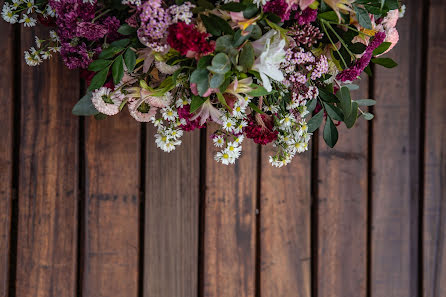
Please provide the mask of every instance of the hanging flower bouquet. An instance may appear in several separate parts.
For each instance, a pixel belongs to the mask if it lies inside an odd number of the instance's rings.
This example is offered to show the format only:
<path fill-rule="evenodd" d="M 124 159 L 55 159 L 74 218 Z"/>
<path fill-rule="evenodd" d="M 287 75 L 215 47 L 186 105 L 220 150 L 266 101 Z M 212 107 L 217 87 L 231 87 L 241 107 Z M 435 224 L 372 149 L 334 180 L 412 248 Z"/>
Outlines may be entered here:
<path fill-rule="evenodd" d="M 360 107 L 374 105 L 376 101 L 369 99 L 352 100 L 349 91 L 358 87 L 352 84 L 363 72 L 371 75 L 370 62 L 387 67 L 397 66 L 391 59 L 378 57 L 392 48 L 398 42 L 397 21 L 404 13 L 404 7 L 396 0 L 281 0 L 199 1 L 124 0 L 6 0 L 1 15 L 9 23 L 21 23 L 26 27 L 33 27 L 38 21 L 54 28 L 45 39 L 35 38 L 36 46 L 25 52 L 26 63 L 34 67 L 58 52 L 69 69 L 80 68 L 89 85 L 88 92 L 72 109 L 75 115 L 93 115 L 98 119 L 117 114 L 126 108 L 134 119 L 141 122 L 152 122 L 157 128 L 156 145 L 168 153 L 181 144 L 181 137 L 185 131 L 203 128 L 211 120 L 220 126 L 212 135 L 213 143 L 220 149 L 215 156 L 216 161 L 231 165 L 240 155 L 244 138 L 250 138 L 257 144 L 273 143 L 277 153 L 269 158 L 272 165 L 280 167 L 289 163 L 296 153 L 307 151 L 310 137 L 324 121 L 323 136 L 328 146 L 333 147 L 338 139 L 337 126 L 343 122 L 350 129 L 359 116 L 369 121 L 374 116 Z"/>

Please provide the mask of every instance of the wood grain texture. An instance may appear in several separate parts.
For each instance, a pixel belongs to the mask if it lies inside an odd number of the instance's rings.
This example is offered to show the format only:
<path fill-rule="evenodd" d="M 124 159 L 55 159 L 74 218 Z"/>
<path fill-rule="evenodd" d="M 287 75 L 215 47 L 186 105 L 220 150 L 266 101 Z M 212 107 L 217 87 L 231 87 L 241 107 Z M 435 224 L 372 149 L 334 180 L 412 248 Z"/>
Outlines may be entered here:
<path fill-rule="evenodd" d="M 387 296 L 392 297 L 412 297 L 418 295 L 418 260 L 419 162 L 420 102 L 421 79 L 425 77 L 421 70 L 421 52 L 422 42 L 421 38 L 423 1 L 412 0 L 405 3 L 408 7 L 405 17 L 399 21 L 397 26 L 400 36 L 399 43 L 387 56 L 392 58 L 399 64 L 398 68 L 388 69 L 377 66 L 375 81 L 376 116 L 373 122 L 372 200 L 371 253 L 371 297 Z"/>
<path fill-rule="evenodd" d="M 162 151 L 156 146 L 154 136 L 156 128 L 149 124 L 147 139 L 145 220 L 144 287 L 144 296 L 149 297 L 180 296 L 196 296 L 198 291 L 197 285 L 198 281 L 198 218 L 199 196 L 200 153 L 200 131 L 186 132 L 182 138 L 182 144 L 175 151 L 168 153 Z"/>
<path fill-rule="evenodd" d="M 4 22 L 0 22 L 0 36 L 2 36 L 0 44 L 0 79 L 0 141 L 0 238 L 0 297 L 7 297 L 8 291 L 8 275 L 9 263 L 10 241 L 11 215 L 11 204 L 13 197 L 12 185 L 13 163 L 13 105 L 14 87 L 13 76 L 14 70 L 13 66 L 14 60 L 13 46 L 14 36 L 13 27 Z"/>
<path fill-rule="evenodd" d="M 203 280 L 205 297 L 235 296 L 240 297 L 254 297 L 255 287 L 255 239 L 257 180 L 257 146 L 249 138 L 244 141 L 242 155 L 235 165 L 226 166 L 214 161 L 214 155 L 216 151 L 213 145 L 212 140 L 208 138 L 206 153 L 206 174 L 204 246 L 204 265 Z M 208 137 L 215 129 L 216 125 L 208 125 Z"/>
<path fill-rule="evenodd" d="M 318 230 L 313 232 L 318 232 L 318 291 L 318 297 L 366 297 L 367 267 L 367 195 L 368 176 L 367 165 L 367 121 L 360 117 L 353 129 L 347 129 L 343 123 L 338 127 L 340 138 L 334 149 L 330 149 L 325 143 L 321 134 L 319 138 L 318 181 Z M 351 92 L 352 100 L 368 98 L 368 81 L 365 75 L 360 83 L 360 90 Z"/>
<path fill-rule="evenodd" d="M 446 296 L 446 188 L 445 184 L 446 178 L 446 92 L 446 79 L 445 75 L 446 63 L 446 5 L 445 1 L 436 0 L 431 2 L 429 17 L 427 78 L 426 111 L 424 182 L 423 247 L 423 278 L 423 297 L 439 297 Z"/>
<path fill-rule="evenodd" d="M 72 107 L 79 98 L 79 81 L 77 72 L 68 70 L 59 59 L 55 58 L 37 67 L 33 68 L 26 65 L 22 59 L 21 74 L 21 105 L 20 158 L 18 200 L 19 209 L 18 229 L 16 296 L 57 297 L 74 297 L 76 288 L 77 214 L 77 201 L 78 173 L 77 169 L 78 127 L 78 118 L 71 114 Z M 35 33 L 42 38 L 48 34 L 48 30 L 39 28 L 22 30 L 21 36 L 22 52 L 33 45 Z"/>
<path fill-rule="evenodd" d="M 140 125 L 125 110 L 118 115 L 102 121 L 97 121 L 92 118 L 87 120 L 86 129 L 86 214 L 84 263 L 83 288 L 83 297 L 108 297 L 115 296 L 136 297 L 138 288 L 139 223 L 140 143 Z"/>
<path fill-rule="evenodd" d="M 260 291 L 262 297 L 311 297 L 311 241 L 310 237 L 311 227 L 310 217 L 311 213 L 311 150 L 296 156 L 290 164 L 285 167 L 279 168 L 272 167 L 269 161 L 269 156 L 274 154 L 272 145 L 262 146 L 261 170 L 260 213 Z"/>

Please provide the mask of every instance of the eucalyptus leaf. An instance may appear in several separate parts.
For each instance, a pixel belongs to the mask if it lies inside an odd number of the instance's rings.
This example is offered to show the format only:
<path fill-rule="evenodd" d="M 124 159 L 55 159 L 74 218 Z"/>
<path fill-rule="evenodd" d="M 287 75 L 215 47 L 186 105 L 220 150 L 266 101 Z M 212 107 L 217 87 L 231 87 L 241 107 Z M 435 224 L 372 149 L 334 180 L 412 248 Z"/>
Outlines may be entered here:
<path fill-rule="evenodd" d="M 220 87 L 223 83 L 225 79 L 225 76 L 223 74 L 219 74 L 217 73 L 213 75 L 209 81 L 209 84 L 210 88 L 216 89 Z"/>
<path fill-rule="evenodd" d="M 343 86 L 339 91 L 338 93 L 340 98 L 340 105 L 344 115 L 344 118 L 347 118 L 350 114 L 352 110 L 352 103 L 349 89 L 347 87 Z"/>
<path fill-rule="evenodd" d="M 374 115 L 370 113 L 367 112 L 363 113 L 363 115 L 364 119 L 368 120 L 372 120 L 374 117 Z"/>
<path fill-rule="evenodd" d="M 356 15 L 357 18 L 360 25 L 361 26 L 367 29 L 372 29 L 372 25 L 371 20 L 369 16 L 369 13 L 364 9 L 355 5 L 354 8 Z"/>
<path fill-rule="evenodd" d="M 223 74 L 227 73 L 231 68 L 231 63 L 228 56 L 224 53 L 218 53 L 212 60 L 211 66 L 206 67 L 208 70 L 214 73 Z"/>
<path fill-rule="evenodd" d="M 372 99 L 361 99 L 353 101 L 358 104 L 360 106 L 372 106 L 376 104 L 376 101 Z"/>
<path fill-rule="evenodd" d="M 353 127 L 356 121 L 358 114 L 358 104 L 355 102 L 353 102 L 352 105 L 352 110 L 350 114 L 344 120 L 344 122 L 347 128 L 349 128 L 349 129 Z"/>
<path fill-rule="evenodd" d="M 324 115 L 324 110 L 321 110 L 309 120 L 307 124 L 308 126 L 308 132 L 311 133 L 312 133 L 317 130 L 320 126 L 322 122 Z"/>
<path fill-rule="evenodd" d="M 339 121 L 343 121 L 343 114 L 341 110 L 337 107 L 333 105 L 327 103 L 323 103 L 324 108 L 328 115 L 333 119 Z"/>
<path fill-rule="evenodd" d="M 249 42 L 245 44 L 240 54 L 239 61 L 239 63 L 244 69 L 246 71 L 252 68 L 255 59 L 254 54 L 254 49 L 251 43 Z"/>
<path fill-rule="evenodd" d="M 72 111 L 73 114 L 79 116 L 88 116 L 95 115 L 99 113 L 95 107 L 94 106 L 91 100 L 92 98 L 92 92 L 90 91 L 80 99 L 73 108 Z"/>
<path fill-rule="evenodd" d="M 332 120 L 330 117 L 327 117 L 327 119 L 324 128 L 323 134 L 323 138 L 326 143 L 329 147 L 333 148 L 337 142 L 338 138 L 338 133 L 337 129 Z"/>

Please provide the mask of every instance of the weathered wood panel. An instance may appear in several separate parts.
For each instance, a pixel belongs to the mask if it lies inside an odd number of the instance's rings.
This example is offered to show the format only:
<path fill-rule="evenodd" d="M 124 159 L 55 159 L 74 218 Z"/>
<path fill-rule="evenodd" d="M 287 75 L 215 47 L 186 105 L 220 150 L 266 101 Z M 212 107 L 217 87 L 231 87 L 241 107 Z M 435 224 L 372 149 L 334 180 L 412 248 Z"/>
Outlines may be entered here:
<path fill-rule="evenodd" d="M 425 100 L 426 112 L 425 139 L 424 189 L 423 238 L 423 255 L 424 261 L 423 274 L 424 278 L 423 297 L 437 297 L 446 296 L 446 188 L 445 184 L 446 178 L 446 80 L 445 72 L 446 66 L 446 1 L 431 1 L 429 24 L 428 41 L 429 48 L 428 53 L 426 96 Z"/>
<path fill-rule="evenodd" d="M 124 110 L 121 114 L 102 121 L 88 119 L 86 127 L 86 212 L 84 240 L 85 244 L 83 253 L 84 257 L 83 292 L 83 297 L 100 297 L 121 296 L 136 297 L 138 289 L 139 224 L 139 207 L 140 195 L 139 191 L 140 175 L 140 125 Z"/>
<path fill-rule="evenodd" d="M 367 269 L 367 188 L 368 184 L 367 157 L 368 150 L 367 145 L 367 121 L 360 117 L 353 129 L 348 130 L 343 123 L 338 127 L 340 138 L 334 149 L 330 149 L 325 143 L 321 134 L 319 139 L 318 180 L 318 229 L 312 232 L 318 232 L 318 281 L 317 296 L 330 297 L 342 296 L 347 297 L 366 297 Z M 359 91 L 351 92 L 352 100 L 368 98 L 368 81 L 365 76 L 361 81 Z"/>
<path fill-rule="evenodd" d="M 10 239 L 12 195 L 13 153 L 13 108 L 14 84 L 13 80 L 14 66 L 14 55 L 13 51 L 14 33 L 13 27 L 1 21 L 0 26 L 0 36 L 5 36 L 1 39 L 0 46 L 0 74 L 0 135 L 0 198 L 0 297 L 6 297 L 8 293 L 8 275 L 9 263 Z"/>
<path fill-rule="evenodd" d="M 71 110 L 79 95 L 79 80 L 77 71 L 68 71 L 60 60 L 54 59 L 35 68 L 27 66 L 22 59 L 21 74 L 21 105 L 20 158 L 18 200 L 19 208 L 18 229 L 16 296 L 34 296 L 38 297 L 59 296 L 74 297 L 76 288 L 77 202 L 78 173 L 77 169 L 78 127 L 78 118 L 71 115 Z M 21 37 L 21 53 L 34 44 L 34 33 L 41 37 L 46 36 L 48 30 L 38 28 L 22 30 Z"/>
<path fill-rule="evenodd" d="M 200 132 L 196 131 L 185 134 L 182 138 L 182 144 L 175 151 L 168 153 L 162 151 L 156 147 L 154 135 L 157 129 L 150 123 L 147 136 L 145 222 L 144 287 L 144 296 L 151 297 L 178 296 L 196 296 L 198 291 L 197 285 L 198 281 L 198 219 L 199 197 L 200 156 Z"/>
<path fill-rule="evenodd" d="M 378 102 L 375 109 L 376 116 L 373 122 L 372 199 L 371 254 L 371 296 L 411 297 L 418 295 L 418 250 L 419 150 L 420 116 L 420 86 L 425 74 L 421 72 L 421 54 L 422 6 L 424 5 L 422 1 L 413 0 L 405 2 L 408 7 L 405 17 L 399 21 L 400 42 L 388 55 L 399 64 L 398 68 L 388 69 L 377 67 L 374 88 L 375 98 Z"/>
<path fill-rule="evenodd" d="M 311 241 L 310 234 L 311 224 L 310 220 L 311 214 L 311 150 L 301 155 L 297 155 L 290 164 L 285 167 L 279 168 L 272 167 L 268 160 L 274 149 L 270 145 L 262 148 L 261 168 L 260 203 L 260 244 L 260 292 L 263 297 L 275 296 L 286 297 L 311 297 Z"/>
<path fill-rule="evenodd" d="M 257 180 L 257 146 L 249 138 L 244 141 L 242 155 L 235 165 L 226 166 L 214 161 L 215 150 L 212 140 L 208 139 L 206 149 L 206 178 L 204 233 L 204 265 L 203 280 L 205 297 L 233 296 L 244 297 L 253 297 L 255 292 L 255 236 L 256 214 Z M 208 125 L 208 138 L 215 129 L 215 125 Z"/>

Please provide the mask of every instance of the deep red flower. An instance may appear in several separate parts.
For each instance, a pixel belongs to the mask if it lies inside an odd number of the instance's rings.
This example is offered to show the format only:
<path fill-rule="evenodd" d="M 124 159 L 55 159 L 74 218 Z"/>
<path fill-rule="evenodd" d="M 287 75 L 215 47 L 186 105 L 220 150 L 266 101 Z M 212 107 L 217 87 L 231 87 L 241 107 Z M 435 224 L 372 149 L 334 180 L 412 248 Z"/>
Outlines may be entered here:
<path fill-rule="evenodd" d="M 180 119 L 184 119 L 186 121 L 186 125 L 181 125 L 180 128 L 185 131 L 192 131 L 198 128 L 199 129 L 206 127 L 206 125 L 200 125 L 200 118 L 194 119 L 196 120 L 191 120 L 191 119 L 194 115 L 190 113 L 190 105 L 186 105 L 177 109 L 178 113 Z"/>
<path fill-rule="evenodd" d="M 179 23 L 174 24 L 169 27 L 169 32 L 167 40 L 168 43 L 171 47 L 180 52 L 180 54 L 190 57 L 193 57 L 197 55 L 205 55 L 213 52 L 215 48 L 215 44 L 207 41 L 209 34 L 200 32 L 196 29 L 194 25 L 181 22 L 177 22 Z"/>
<path fill-rule="evenodd" d="M 267 115 L 263 114 L 257 114 L 261 117 L 258 122 L 254 117 L 251 117 L 249 121 L 248 126 L 243 129 L 245 133 L 247 138 L 253 139 L 254 143 L 265 145 L 277 139 L 278 131 L 272 131 L 274 125 L 272 116 Z"/>

